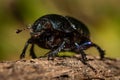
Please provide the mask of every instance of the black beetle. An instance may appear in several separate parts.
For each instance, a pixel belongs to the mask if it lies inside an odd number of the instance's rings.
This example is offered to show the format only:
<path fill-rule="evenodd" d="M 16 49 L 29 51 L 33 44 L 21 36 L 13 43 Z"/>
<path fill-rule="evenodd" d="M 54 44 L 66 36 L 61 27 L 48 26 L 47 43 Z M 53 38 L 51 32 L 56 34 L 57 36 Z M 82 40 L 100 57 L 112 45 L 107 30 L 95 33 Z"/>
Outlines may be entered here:
<path fill-rule="evenodd" d="M 27 48 L 30 43 L 31 45 L 30 51 L 30 55 L 32 58 L 36 58 L 36 56 L 34 52 L 34 44 L 36 44 L 40 47 L 47 49 L 48 49 L 52 50 L 45 54 L 45 56 L 48 56 L 48 59 L 52 57 L 52 58 L 58 54 L 58 52 L 63 51 L 72 51 L 81 54 L 82 58 L 82 62 L 86 63 L 84 62 L 87 60 L 86 55 L 84 51 L 90 47 L 96 47 L 100 54 L 100 58 L 103 59 L 105 54 L 103 50 L 96 44 L 92 42 L 91 43 L 90 37 L 90 33 L 88 29 L 85 24 L 84 24 L 76 19 L 68 16 L 63 16 L 55 14 L 50 14 L 43 16 L 36 20 L 30 29 L 31 38 L 29 39 L 28 40 L 25 45 L 21 55 L 20 54 L 20 59 L 24 58 L 25 57 L 25 53 Z"/>

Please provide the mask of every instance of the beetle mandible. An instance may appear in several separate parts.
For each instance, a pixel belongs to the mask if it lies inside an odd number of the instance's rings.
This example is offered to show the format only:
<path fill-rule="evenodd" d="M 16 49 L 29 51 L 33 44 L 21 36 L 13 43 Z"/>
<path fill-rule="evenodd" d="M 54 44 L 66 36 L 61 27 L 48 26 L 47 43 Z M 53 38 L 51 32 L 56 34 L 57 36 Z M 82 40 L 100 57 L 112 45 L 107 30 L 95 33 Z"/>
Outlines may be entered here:
<path fill-rule="evenodd" d="M 25 53 L 27 48 L 30 43 L 31 45 L 30 51 L 30 55 L 32 58 L 36 58 L 36 56 L 34 50 L 34 46 L 35 44 L 42 48 L 49 49 L 51 50 L 49 52 L 44 55 L 49 57 L 48 58 L 48 59 L 52 57 L 52 58 L 58 54 L 58 52 L 63 51 L 70 51 L 75 52 L 81 54 L 82 58 L 82 60 L 85 64 L 86 59 L 87 61 L 86 55 L 84 51 L 85 50 L 91 47 L 94 47 L 99 51 L 100 59 L 103 59 L 105 54 L 103 50 L 96 44 L 90 40 L 90 33 L 88 29 L 85 24 L 84 24 L 80 21 L 72 17 L 67 16 L 63 16 L 56 14 L 49 14 L 41 17 L 34 22 L 30 29 L 30 32 L 31 36 L 26 43 L 22 52 L 20 56 L 20 60 L 21 59 L 25 57 Z"/>

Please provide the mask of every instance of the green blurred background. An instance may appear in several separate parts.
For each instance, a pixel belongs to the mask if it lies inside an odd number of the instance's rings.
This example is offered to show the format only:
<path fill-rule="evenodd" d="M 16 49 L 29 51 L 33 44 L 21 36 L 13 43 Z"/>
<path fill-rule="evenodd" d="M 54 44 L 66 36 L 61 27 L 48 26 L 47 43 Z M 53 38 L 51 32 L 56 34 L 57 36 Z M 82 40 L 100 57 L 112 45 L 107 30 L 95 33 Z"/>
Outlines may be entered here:
<path fill-rule="evenodd" d="M 37 19 L 41 16 L 47 14 L 55 14 L 68 15 L 76 18 L 80 20 L 86 24 L 90 30 L 91 34 L 91 37 L 92 41 L 93 41 L 101 46 L 106 52 L 106 56 L 109 57 L 116 58 L 120 58 L 120 0 L 0 0 L 0 60 L 15 60 L 19 59 L 19 56 L 27 39 L 30 37 L 29 32 L 28 30 L 21 32 L 23 33 L 17 34 L 15 33 L 16 29 L 21 29 L 26 27 L 26 25 L 31 24 Z M 48 51 L 48 50 L 41 49 L 36 46 L 36 51 L 37 55 L 40 55 Z M 87 53 L 89 54 L 93 53 L 97 55 L 98 55 L 97 50 L 93 49 L 89 49 Z M 28 56 L 29 50 L 27 50 L 27 57 Z"/>

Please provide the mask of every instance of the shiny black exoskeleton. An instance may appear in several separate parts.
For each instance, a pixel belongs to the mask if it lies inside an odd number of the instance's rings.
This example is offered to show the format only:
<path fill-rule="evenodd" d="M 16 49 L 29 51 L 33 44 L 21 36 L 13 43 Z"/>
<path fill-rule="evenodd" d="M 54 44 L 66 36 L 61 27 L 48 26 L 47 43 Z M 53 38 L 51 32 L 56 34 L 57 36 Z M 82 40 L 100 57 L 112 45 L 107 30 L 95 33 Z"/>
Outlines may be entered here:
<path fill-rule="evenodd" d="M 104 50 L 103 50 L 96 44 L 92 42 L 91 43 L 90 37 L 90 33 L 87 27 L 81 22 L 74 18 L 67 16 L 63 16 L 55 14 L 51 14 L 40 17 L 38 20 L 36 20 L 30 29 L 30 32 L 31 36 L 26 43 L 21 55 L 20 56 L 21 59 L 25 57 L 25 53 L 27 48 L 30 43 L 31 45 L 30 51 L 30 55 L 32 58 L 36 58 L 36 56 L 34 52 L 34 46 L 35 44 L 42 48 L 48 49 L 52 50 L 44 55 L 49 57 L 47 59 L 52 58 L 58 54 L 58 52 L 63 51 L 72 51 L 81 54 L 82 58 L 82 62 L 85 63 L 86 59 L 87 59 L 84 50 L 88 49 L 90 47 L 96 47 L 100 54 L 100 58 L 103 59 L 104 57 Z"/>

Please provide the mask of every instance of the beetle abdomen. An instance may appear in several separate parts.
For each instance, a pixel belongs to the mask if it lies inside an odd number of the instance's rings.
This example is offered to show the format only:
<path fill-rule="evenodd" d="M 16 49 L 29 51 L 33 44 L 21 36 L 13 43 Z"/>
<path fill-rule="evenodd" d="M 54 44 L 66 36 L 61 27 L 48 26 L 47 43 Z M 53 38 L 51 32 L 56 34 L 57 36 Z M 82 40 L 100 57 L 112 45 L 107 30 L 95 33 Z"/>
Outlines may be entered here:
<path fill-rule="evenodd" d="M 67 16 L 66 15 L 67 20 L 71 23 L 71 27 L 73 27 L 78 33 L 79 31 L 79 34 L 87 38 L 91 37 L 90 36 L 90 33 L 88 29 L 85 24 L 84 24 L 80 21 L 77 20 L 77 19 Z"/>

